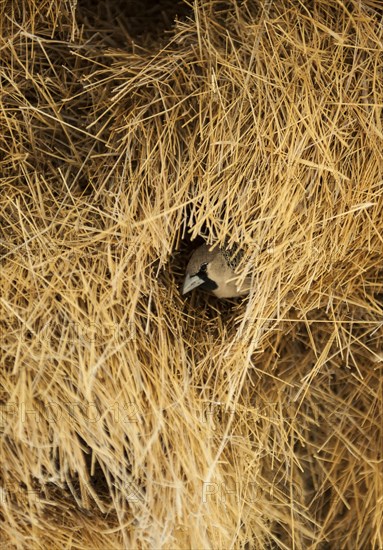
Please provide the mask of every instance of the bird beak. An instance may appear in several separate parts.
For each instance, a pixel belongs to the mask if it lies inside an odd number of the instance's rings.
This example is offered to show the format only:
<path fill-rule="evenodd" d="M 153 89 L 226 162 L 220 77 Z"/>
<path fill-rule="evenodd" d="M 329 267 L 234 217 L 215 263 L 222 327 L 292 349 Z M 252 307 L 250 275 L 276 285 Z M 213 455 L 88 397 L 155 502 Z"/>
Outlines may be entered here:
<path fill-rule="evenodd" d="M 188 275 L 186 275 L 182 288 L 181 293 L 183 295 L 189 292 L 195 288 L 203 284 L 204 283 L 203 279 L 202 279 L 196 275 L 192 276 Z"/>

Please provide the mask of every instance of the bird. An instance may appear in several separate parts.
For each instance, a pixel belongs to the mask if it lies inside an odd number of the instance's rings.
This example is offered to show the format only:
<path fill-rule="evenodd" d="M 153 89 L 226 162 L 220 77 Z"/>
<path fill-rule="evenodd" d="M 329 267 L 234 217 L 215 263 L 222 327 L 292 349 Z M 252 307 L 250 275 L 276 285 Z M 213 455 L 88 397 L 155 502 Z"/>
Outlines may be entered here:
<path fill-rule="evenodd" d="M 205 243 L 194 250 L 188 263 L 186 269 L 185 277 L 181 292 L 184 295 L 192 290 L 196 288 L 211 292 L 218 298 L 236 298 L 248 294 L 250 290 L 250 277 L 246 278 L 239 288 L 236 282 L 238 275 L 234 272 L 244 253 L 237 247 L 234 246 L 230 251 L 225 247 L 220 247 L 216 245 L 212 247 Z"/>

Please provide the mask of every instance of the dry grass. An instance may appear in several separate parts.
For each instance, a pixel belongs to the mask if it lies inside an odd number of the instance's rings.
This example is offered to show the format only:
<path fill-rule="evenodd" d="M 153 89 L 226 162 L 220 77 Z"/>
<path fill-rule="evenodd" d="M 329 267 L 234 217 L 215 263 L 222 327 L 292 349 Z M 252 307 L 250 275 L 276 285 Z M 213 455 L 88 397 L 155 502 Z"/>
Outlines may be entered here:
<path fill-rule="evenodd" d="M 1 486 L 2 536 L 9 548 L 249 548 L 383 548 L 382 212 L 383 132 L 383 32 L 379 2 L 335 1 L 216 2 L 201 0 L 192 5 L 167 3 L 151 11 L 140 2 L 27 0 L 1 5 L 1 249 L 1 361 L 2 475 Z M 240 272 L 253 277 L 252 293 L 242 301 L 220 301 L 196 292 L 184 299 L 178 294 L 190 242 L 196 238 L 241 243 L 246 253 Z"/>

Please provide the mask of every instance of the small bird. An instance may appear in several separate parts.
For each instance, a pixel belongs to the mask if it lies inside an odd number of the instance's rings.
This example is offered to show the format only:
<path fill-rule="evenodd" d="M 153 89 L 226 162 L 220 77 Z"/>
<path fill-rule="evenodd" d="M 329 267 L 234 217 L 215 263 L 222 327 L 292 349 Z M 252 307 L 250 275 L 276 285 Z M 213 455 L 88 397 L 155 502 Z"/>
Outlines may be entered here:
<path fill-rule="evenodd" d="M 243 254 L 239 249 L 230 251 L 225 248 L 219 248 L 217 245 L 212 248 L 205 243 L 194 251 L 187 266 L 185 278 L 182 289 L 182 296 L 197 287 L 204 290 L 213 292 L 219 298 L 232 298 L 241 296 L 247 294 L 250 289 L 250 277 L 246 278 L 240 289 L 236 283 L 237 276 L 235 270 Z"/>

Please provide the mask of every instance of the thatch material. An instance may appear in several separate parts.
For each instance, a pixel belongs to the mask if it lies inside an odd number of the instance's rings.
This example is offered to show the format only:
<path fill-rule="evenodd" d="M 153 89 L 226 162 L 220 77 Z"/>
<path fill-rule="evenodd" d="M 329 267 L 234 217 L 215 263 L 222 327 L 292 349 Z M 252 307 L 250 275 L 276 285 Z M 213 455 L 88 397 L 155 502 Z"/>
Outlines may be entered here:
<path fill-rule="evenodd" d="M 197 2 L 192 5 L 167 3 L 151 12 L 138 12 L 141 2 L 88 2 L 26 0 L 1 7 L 1 265 L 2 494 L 3 538 L 10 548 L 241 548 L 381 548 L 383 544 L 382 304 L 383 32 L 378 2 L 349 1 Z M 240 272 L 253 277 L 253 292 L 242 301 L 221 301 L 197 292 L 183 299 L 178 292 L 191 240 L 203 236 L 210 242 L 240 242 L 246 253 Z"/>

